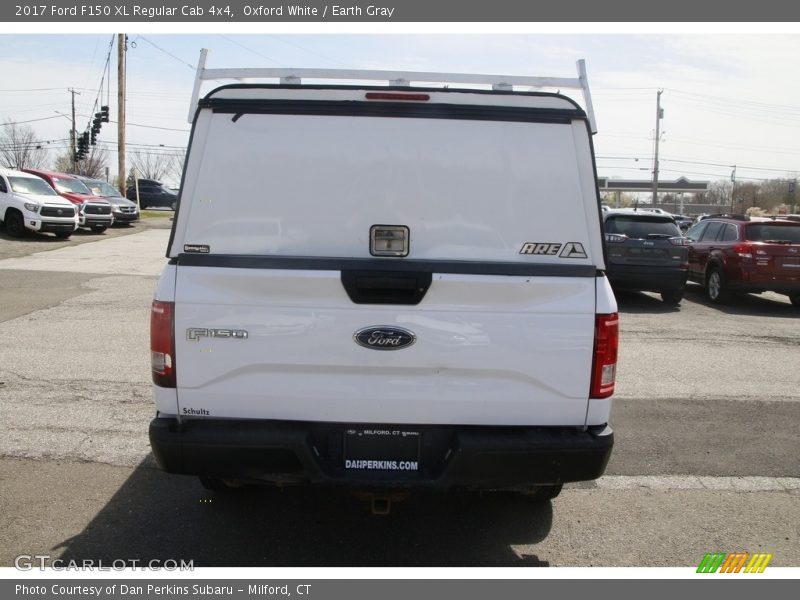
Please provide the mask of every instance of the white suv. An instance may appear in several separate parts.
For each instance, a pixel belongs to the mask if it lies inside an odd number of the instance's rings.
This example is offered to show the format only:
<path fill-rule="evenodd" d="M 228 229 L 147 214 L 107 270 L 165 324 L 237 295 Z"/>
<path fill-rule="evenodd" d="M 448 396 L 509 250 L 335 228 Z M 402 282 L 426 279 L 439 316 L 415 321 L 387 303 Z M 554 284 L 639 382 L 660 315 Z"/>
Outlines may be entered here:
<path fill-rule="evenodd" d="M 593 479 L 602 475 L 614 441 L 608 422 L 615 381 L 618 322 L 615 300 L 606 277 L 600 210 L 591 146 L 592 121 L 576 102 L 561 94 L 512 91 L 507 84 L 541 85 L 539 78 L 498 77 L 482 90 L 457 87 L 457 83 L 475 83 L 476 76 L 410 73 L 314 72 L 309 77 L 352 78 L 348 84 L 301 84 L 302 71 L 284 84 L 232 84 L 215 89 L 199 101 L 165 268 L 156 289 L 151 322 L 152 367 L 157 413 L 150 427 L 151 446 L 160 466 L 168 472 L 199 475 L 206 486 L 216 488 L 240 481 L 345 485 L 386 493 L 413 487 L 523 490 L 544 499 L 557 495 L 563 482 Z M 454 82 L 446 88 L 364 85 L 364 79 Z M 561 88 L 573 83 L 588 96 L 584 76 L 557 80 Z"/>
<path fill-rule="evenodd" d="M 43 180 L 35 175 L 10 169 L 0 168 L 0 221 L 4 222 L 8 234 L 13 237 L 23 237 L 27 229 L 36 232 L 50 232 L 62 239 L 68 239 L 78 226 L 77 208 L 69 201 L 59 195 Z"/>

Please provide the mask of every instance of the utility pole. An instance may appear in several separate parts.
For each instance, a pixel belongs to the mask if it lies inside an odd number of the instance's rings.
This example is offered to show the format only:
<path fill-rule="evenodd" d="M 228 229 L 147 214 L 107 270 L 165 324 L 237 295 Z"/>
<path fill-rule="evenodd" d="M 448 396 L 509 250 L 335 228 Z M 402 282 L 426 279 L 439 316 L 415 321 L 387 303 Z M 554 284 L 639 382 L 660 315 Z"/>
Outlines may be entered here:
<path fill-rule="evenodd" d="M 658 185 L 659 163 L 658 157 L 659 153 L 660 129 L 660 121 L 663 117 L 663 110 L 660 104 L 660 100 L 663 90 L 659 89 L 657 92 L 657 104 L 656 119 L 655 142 L 653 172 L 652 199 L 651 203 L 654 208 L 657 201 Z"/>
<path fill-rule="evenodd" d="M 731 213 L 734 214 L 735 212 L 734 204 L 736 179 L 736 165 L 733 165 L 732 169 L 731 179 L 732 183 L 731 196 Z"/>
<path fill-rule="evenodd" d="M 71 138 L 71 155 L 73 170 L 76 174 L 78 169 L 77 167 L 76 130 L 75 94 L 81 94 L 70 88 L 68 90 L 71 94 L 72 121 Z"/>
<path fill-rule="evenodd" d="M 127 38 L 126 34 L 118 34 L 117 44 L 118 48 L 118 148 L 118 187 L 122 196 L 125 196 L 126 188 L 126 181 L 125 132 L 125 123 L 126 77 L 126 54 Z"/>

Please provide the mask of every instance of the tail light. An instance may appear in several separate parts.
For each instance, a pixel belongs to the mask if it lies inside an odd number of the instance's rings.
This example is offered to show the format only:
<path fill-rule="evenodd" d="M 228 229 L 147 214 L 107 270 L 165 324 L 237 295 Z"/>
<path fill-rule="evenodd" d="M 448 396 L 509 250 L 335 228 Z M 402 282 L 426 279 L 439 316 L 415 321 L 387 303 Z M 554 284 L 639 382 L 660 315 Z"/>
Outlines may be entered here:
<path fill-rule="evenodd" d="M 670 239 L 669 237 L 669 241 L 672 245 L 681 246 L 687 246 L 689 243 L 687 238 L 683 237 L 671 237 Z"/>
<path fill-rule="evenodd" d="M 605 241 L 612 243 L 621 243 L 625 242 L 629 237 L 623 234 L 607 233 L 605 235 Z"/>
<path fill-rule="evenodd" d="M 596 315 L 596 321 L 590 398 L 598 399 L 607 398 L 614 393 L 619 334 L 618 329 L 619 320 L 617 312 L 612 314 Z"/>
<path fill-rule="evenodd" d="M 734 253 L 740 257 L 740 258 L 751 259 L 753 258 L 753 245 L 748 243 L 742 243 L 736 245 L 733 249 Z"/>
<path fill-rule="evenodd" d="M 150 336 L 151 340 L 151 366 L 153 382 L 159 386 L 169 388 L 176 388 L 176 379 L 174 358 L 175 354 L 174 331 L 174 302 L 166 302 L 154 300 L 152 304 Z"/>

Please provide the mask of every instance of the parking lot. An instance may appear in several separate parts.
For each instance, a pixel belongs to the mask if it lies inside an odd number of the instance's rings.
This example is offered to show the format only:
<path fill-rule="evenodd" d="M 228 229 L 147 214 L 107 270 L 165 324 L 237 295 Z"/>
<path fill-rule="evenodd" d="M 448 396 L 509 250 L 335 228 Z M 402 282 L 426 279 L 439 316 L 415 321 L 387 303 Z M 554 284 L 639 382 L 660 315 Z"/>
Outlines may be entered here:
<path fill-rule="evenodd" d="M 537 506 L 516 495 L 418 494 L 395 506 L 389 516 L 372 516 L 364 504 L 339 491 L 250 489 L 229 496 L 207 493 L 194 478 L 165 475 L 155 468 L 147 440 L 147 427 L 152 415 L 148 339 L 149 304 L 168 238 L 168 219 L 157 219 L 98 235 L 76 235 L 68 242 L 0 237 L 0 509 L 0 565 L 9 566 L 19 554 L 48 554 L 70 559 L 182 559 L 209 566 L 696 566 L 706 552 L 771 552 L 774 566 L 800 566 L 800 375 L 800 314 L 783 295 L 747 295 L 724 307 L 707 303 L 700 287 L 690 286 L 679 309 L 666 306 L 655 294 L 620 293 L 621 337 L 617 390 L 612 418 L 617 443 L 605 476 L 596 482 L 569 485 L 555 501 Z"/>

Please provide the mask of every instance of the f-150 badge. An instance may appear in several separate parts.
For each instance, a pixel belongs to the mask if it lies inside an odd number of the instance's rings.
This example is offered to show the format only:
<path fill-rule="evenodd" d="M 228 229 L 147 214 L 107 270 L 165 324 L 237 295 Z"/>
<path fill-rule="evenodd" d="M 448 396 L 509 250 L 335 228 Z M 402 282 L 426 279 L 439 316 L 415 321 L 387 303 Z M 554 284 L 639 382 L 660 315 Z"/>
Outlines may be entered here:
<path fill-rule="evenodd" d="M 198 341 L 202 338 L 235 339 L 248 339 L 248 332 L 244 330 L 220 329 L 192 328 L 186 329 L 186 339 L 189 341 Z"/>

